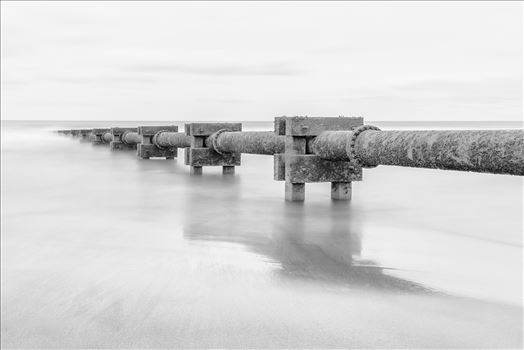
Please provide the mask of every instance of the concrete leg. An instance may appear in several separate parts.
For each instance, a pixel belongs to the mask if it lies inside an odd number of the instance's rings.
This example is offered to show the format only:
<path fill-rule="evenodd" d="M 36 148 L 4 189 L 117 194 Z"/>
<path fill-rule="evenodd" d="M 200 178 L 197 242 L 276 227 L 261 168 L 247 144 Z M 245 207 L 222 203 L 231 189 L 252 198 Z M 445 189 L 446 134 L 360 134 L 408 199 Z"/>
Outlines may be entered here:
<path fill-rule="evenodd" d="M 350 200 L 351 198 L 352 190 L 351 186 L 351 182 L 332 182 L 331 185 L 331 198 L 335 200 Z"/>
<path fill-rule="evenodd" d="M 236 173 L 235 172 L 235 166 L 223 166 L 222 169 L 223 167 L 222 171 L 223 169 L 223 175 L 232 174 Z"/>
<path fill-rule="evenodd" d="M 202 167 L 200 166 L 191 166 L 190 169 L 190 175 L 202 175 Z"/>
<path fill-rule="evenodd" d="M 285 199 L 289 201 L 304 201 L 305 199 L 305 183 L 293 183 L 286 181 L 285 184 Z"/>

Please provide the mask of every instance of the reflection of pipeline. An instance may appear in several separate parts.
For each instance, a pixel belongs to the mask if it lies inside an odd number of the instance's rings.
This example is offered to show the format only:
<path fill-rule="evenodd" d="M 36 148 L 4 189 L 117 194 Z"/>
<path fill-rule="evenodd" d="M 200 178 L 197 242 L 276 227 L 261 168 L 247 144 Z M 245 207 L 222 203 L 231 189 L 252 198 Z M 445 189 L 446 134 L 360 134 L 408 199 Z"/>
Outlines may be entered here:
<path fill-rule="evenodd" d="M 291 202 L 286 202 L 281 220 L 275 226 L 272 242 L 274 246 L 273 257 L 280 262 L 282 268 L 281 272 L 284 277 L 322 281 L 362 288 L 383 289 L 415 293 L 419 292 L 430 293 L 431 291 L 416 283 L 389 275 L 376 262 L 368 260 L 362 260 L 360 256 L 362 252 L 362 239 L 359 213 L 352 210 L 347 202 L 333 202 L 331 207 L 325 208 L 328 213 L 324 212 L 318 208 L 305 206 L 301 203 Z"/>
<path fill-rule="evenodd" d="M 346 202 L 334 202 L 330 207 L 320 208 L 289 202 L 285 202 L 282 214 L 274 222 L 273 234 L 274 256 L 281 263 L 284 274 L 299 275 L 305 278 L 329 279 L 338 278 L 348 272 L 353 266 L 353 258 L 361 255 L 361 230 L 360 221 L 349 208 Z"/>
<path fill-rule="evenodd" d="M 402 131 L 382 131 L 370 126 L 361 126 L 352 131 L 325 131 L 307 143 L 309 152 L 327 160 L 353 160 L 367 166 L 386 165 L 494 173 L 503 174 L 524 175 L 524 134 L 522 130 L 480 130 L 470 131 L 466 130 Z M 280 136 L 270 132 L 237 132 L 219 131 L 208 138 L 205 144 L 220 153 L 235 153 L 272 154 L 284 152 L 285 136 Z"/>
<path fill-rule="evenodd" d="M 189 191 L 183 201 L 184 205 L 183 224 L 184 237 L 189 239 L 196 240 L 227 242 L 236 242 L 247 238 L 245 232 L 241 231 L 243 223 L 242 210 L 239 206 L 241 196 L 240 181 L 239 177 L 217 177 L 209 176 L 204 181 L 198 177 L 190 177 L 186 180 L 192 184 L 184 187 Z"/>
<path fill-rule="evenodd" d="M 207 199 L 204 195 L 189 194 L 184 203 L 184 238 L 192 240 L 221 243 L 225 242 L 240 244 L 253 253 L 263 256 L 262 260 L 269 264 L 273 262 L 279 265 L 278 274 L 286 278 L 320 281 L 365 288 L 399 290 L 409 292 L 429 292 L 418 284 L 385 274 L 383 269 L 372 261 L 363 261 L 359 259 L 362 251 L 359 213 L 352 211 L 347 202 L 334 202 L 331 206 L 322 208 L 287 202 L 270 205 L 265 201 L 255 200 L 243 200 L 241 206 L 237 205 L 239 197 L 240 189 L 234 191 L 227 191 Z M 207 193 L 207 189 L 203 188 L 202 193 Z M 263 213 L 263 215 L 253 215 L 253 213 Z M 242 265 L 243 260 L 235 262 Z"/>

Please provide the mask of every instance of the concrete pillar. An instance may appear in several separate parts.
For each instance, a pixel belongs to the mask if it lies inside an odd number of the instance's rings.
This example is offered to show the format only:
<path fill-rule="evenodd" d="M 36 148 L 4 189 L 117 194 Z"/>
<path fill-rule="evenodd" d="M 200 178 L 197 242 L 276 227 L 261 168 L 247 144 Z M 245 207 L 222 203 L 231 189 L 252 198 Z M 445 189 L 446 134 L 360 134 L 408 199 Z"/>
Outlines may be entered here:
<path fill-rule="evenodd" d="M 231 175 L 235 173 L 235 166 L 224 166 L 222 167 L 223 173 L 223 175 L 229 175 L 227 174 Z"/>
<path fill-rule="evenodd" d="M 305 199 L 305 183 L 293 183 L 286 181 L 285 184 L 285 200 L 292 201 L 304 201 Z"/>
<path fill-rule="evenodd" d="M 285 135 L 285 150 L 286 154 L 297 154 L 302 155 L 306 154 L 307 141 L 306 137 L 302 137 L 289 135 Z M 292 201 L 305 201 L 305 183 L 294 183 L 287 179 L 285 183 L 285 200 Z"/>
<path fill-rule="evenodd" d="M 190 175 L 202 175 L 202 166 L 190 166 Z"/>
<path fill-rule="evenodd" d="M 332 182 L 331 185 L 331 198 L 334 200 L 349 200 L 351 199 L 352 191 L 351 182 Z"/>

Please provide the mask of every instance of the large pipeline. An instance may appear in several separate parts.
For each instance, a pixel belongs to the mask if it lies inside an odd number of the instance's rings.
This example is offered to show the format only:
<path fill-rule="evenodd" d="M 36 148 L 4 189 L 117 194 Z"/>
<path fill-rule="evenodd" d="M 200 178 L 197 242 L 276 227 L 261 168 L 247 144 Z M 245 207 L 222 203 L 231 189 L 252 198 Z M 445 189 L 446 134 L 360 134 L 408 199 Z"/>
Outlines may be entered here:
<path fill-rule="evenodd" d="M 191 137 L 184 133 L 178 132 L 172 132 L 162 131 L 158 133 L 153 137 L 153 143 L 160 148 L 164 148 L 171 147 L 181 148 L 190 147 L 191 143 Z"/>
<path fill-rule="evenodd" d="M 325 159 L 334 160 L 354 160 L 365 166 L 390 165 L 410 167 L 482 172 L 501 174 L 524 175 L 524 132 L 520 130 L 443 130 L 421 131 L 382 131 L 362 126 L 359 130 L 351 131 L 326 131 L 317 136 L 313 142 L 311 149 L 313 153 Z"/>
<path fill-rule="evenodd" d="M 317 155 L 325 160 L 350 160 L 368 167 L 383 165 L 466 171 L 501 174 L 524 175 L 524 131 L 520 129 L 514 130 L 475 130 L 383 131 L 371 126 L 362 126 L 350 131 L 324 131 L 308 142 L 308 153 Z M 244 153 L 272 155 L 285 152 L 285 137 L 271 132 L 233 132 L 224 130 L 211 135 L 206 141 L 206 146 L 214 149 L 219 153 Z M 190 147 L 191 137 L 179 132 L 159 132 L 153 139 L 153 143 L 160 147 L 175 147 L 179 148 Z M 124 142 L 131 144 L 141 143 L 140 136 L 134 132 L 128 132 L 123 137 Z M 111 133 L 107 132 L 101 135 L 101 141 L 109 143 L 112 139 Z M 72 131 L 62 130 L 66 134 Z"/>
<path fill-rule="evenodd" d="M 222 132 L 218 132 L 212 135 L 206 141 L 206 145 L 211 148 L 220 153 L 239 153 L 260 154 L 271 155 L 284 152 L 285 136 L 281 136 L 277 135 L 273 132 L 233 132 L 226 131 Z"/>
<path fill-rule="evenodd" d="M 503 174 L 524 175 L 524 134 L 522 130 L 443 130 L 421 131 L 383 131 L 371 126 L 363 126 L 351 131 L 326 131 L 319 134 L 308 146 L 309 152 L 327 160 L 352 160 L 368 167 L 384 165 L 494 173 Z M 231 153 L 271 154 L 284 153 L 285 136 L 279 136 L 272 132 L 239 132 L 219 131 L 206 140 L 206 145 L 220 153 Z"/>
<path fill-rule="evenodd" d="M 121 138 L 123 143 L 130 145 L 140 144 L 142 140 L 142 137 L 136 132 L 127 131 L 122 134 Z"/>

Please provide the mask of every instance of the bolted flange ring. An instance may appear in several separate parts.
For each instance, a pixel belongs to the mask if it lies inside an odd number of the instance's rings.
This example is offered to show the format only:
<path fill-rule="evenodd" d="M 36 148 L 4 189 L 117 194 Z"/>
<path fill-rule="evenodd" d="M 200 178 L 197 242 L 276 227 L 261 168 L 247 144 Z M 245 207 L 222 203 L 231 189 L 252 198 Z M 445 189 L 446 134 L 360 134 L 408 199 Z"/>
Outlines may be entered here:
<path fill-rule="evenodd" d="M 356 153 L 355 147 L 356 141 L 358 137 L 362 132 L 370 130 L 380 131 L 380 128 L 370 125 L 362 125 L 352 130 L 351 138 L 347 145 L 346 152 L 348 156 L 350 161 L 363 167 L 370 168 L 378 166 L 376 165 L 364 164 L 358 157 Z"/>
<path fill-rule="evenodd" d="M 233 130 L 225 129 L 221 129 L 211 135 L 210 138 L 212 146 L 215 152 L 222 155 L 225 153 L 219 151 L 217 141 L 219 135 L 224 132 L 229 132 Z"/>
<path fill-rule="evenodd" d="M 153 135 L 152 140 L 152 142 L 157 148 L 162 149 L 167 149 L 171 148 L 169 146 L 165 147 L 159 145 L 157 140 L 160 134 L 166 132 L 170 132 L 167 130 L 161 130 L 159 131 Z"/>

